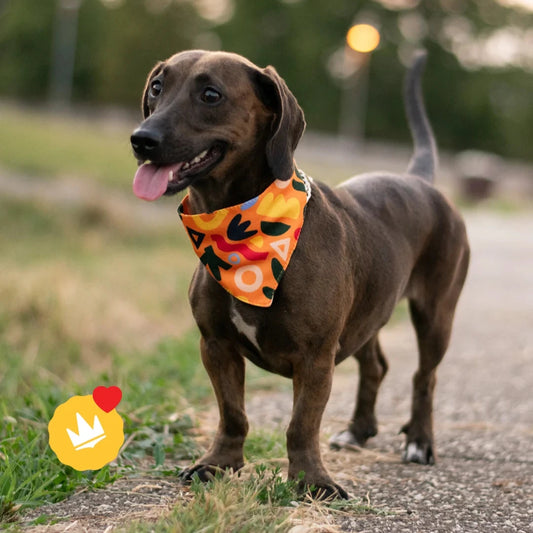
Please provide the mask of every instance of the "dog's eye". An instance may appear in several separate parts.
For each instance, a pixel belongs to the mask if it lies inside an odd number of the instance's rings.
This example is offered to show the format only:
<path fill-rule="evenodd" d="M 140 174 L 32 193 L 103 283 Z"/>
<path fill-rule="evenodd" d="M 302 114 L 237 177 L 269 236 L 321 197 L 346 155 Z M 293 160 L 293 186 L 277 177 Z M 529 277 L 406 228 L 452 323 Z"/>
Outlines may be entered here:
<path fill-rule="evenodd" d="M 211 87 L 206 87 L 203 91 L 200 97 L 203 102 L 209 104 L 215 104 L 219 102 L 222 98 L 222 96 L 220 92 L 215 89 Z"/>
<path fill-rule="evenodd" d="M 161 94 L 163 86 L 162 87 L 162 82 L 159 80 L 153 80 L 150 85 L 149 93 L 152 98 L 156 98 L 157 97 Z"/>

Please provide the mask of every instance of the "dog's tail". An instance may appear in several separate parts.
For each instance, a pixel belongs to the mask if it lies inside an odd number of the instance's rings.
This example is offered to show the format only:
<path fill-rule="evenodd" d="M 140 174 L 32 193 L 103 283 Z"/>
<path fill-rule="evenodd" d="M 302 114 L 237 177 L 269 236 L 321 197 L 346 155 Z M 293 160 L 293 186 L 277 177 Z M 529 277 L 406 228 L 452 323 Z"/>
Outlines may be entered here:
<path fill-rule="evenodd" d="M 406 76 L 404 90 L 406 112 L 414 144 L 414 152 L 408 166 L 407 172 L 421 177 L 433 184 L 438 162 L 437 148 L 432 129 L 426 113 L 422 95 L 421 80 L 427 57 L 427 53 L 424 49 L 416 53 L 413 63 Z"/>

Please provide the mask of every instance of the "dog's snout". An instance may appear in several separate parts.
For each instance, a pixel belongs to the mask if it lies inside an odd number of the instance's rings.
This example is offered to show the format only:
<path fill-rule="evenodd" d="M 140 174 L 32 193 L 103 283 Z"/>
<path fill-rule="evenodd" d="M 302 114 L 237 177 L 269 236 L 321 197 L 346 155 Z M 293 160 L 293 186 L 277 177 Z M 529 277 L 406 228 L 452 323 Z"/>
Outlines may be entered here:
<path fill-rule="evenodd" d="M 162 142 L 162 134 L 157 131 L 149 129 L 138 128 L 133 133 L 130 138 L 131 145 L 136 155 L 149 159 L 155 155 Z"/>

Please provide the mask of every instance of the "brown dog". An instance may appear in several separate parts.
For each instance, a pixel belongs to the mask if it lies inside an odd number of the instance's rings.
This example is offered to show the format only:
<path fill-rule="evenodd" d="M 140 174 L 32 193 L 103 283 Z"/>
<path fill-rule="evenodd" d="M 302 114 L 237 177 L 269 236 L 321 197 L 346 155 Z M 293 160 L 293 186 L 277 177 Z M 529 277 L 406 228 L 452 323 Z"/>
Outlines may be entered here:
<path fill-rule="evenodd" d="M 419 54 L 406 80 L 406 107 L 416 149 L 406 174 L 396 175 L 382 172 L 358 176 L 334 189 L 313 181 L 297 246 L 268 308 L 247 304 L 229 294 L 213 277 L 213 269 L 199 264 L 192 281 L 190 296 L 193 313 L 201 332 L 201 356 L 217 397 L 220 414 L 219 428 L 210 450 L 182 475 L 188 480 L 195 472 L 203 480 L 219 469 L 237 470 L 243 466 L 243 445 L 248 429 L 244 403 L 245 359 L 293 380 L 294 398 L 292 417 L 287 433 L 289 478 L 294 479 L 304 472 L 304 481 L 323 495 L 348 496 L 343 489 L 334 483 L 323 464 L 319 448 L 319 426 L 330 392 L 334 366 L 352 355 L 360 364 L 360 380 L 355 412 L 347 430 L 331 439 L 333 446 L 349 443 L 363 444 L 378 431 L 374 408 L 379 386 L 388 368 L 378 341 L 378 331 L 387 323 L 397 302 L 406 296 L 418 340 L 420 364 L 415 375 L 411 417 L 403 429 L 406 434 L 405 461 L 427 464 L 435 460 L 432 421 L 432 403 L 436 369 L 448 346 L 455 307 L 467 273 L 469 250 L 465 228 L 459 215 L 432 185 L 437 153 L 420 94 L 420 79 L 426 55 Z M 262 69 L 236 54 L 187 50 L 157 65 L 148 77 L 142 103 L 145 120 L 130 138 L 138 162 L 152 161 L 139 167 L 133 187 L 138 196 L 150 200 L 188 188 L 190 213 L 210 213 L 254 199 L 277 180 L 290 180 L 294 170 L 293 153 L 305 127 L 303 114 L 290 90 L 272 67 Z"/>

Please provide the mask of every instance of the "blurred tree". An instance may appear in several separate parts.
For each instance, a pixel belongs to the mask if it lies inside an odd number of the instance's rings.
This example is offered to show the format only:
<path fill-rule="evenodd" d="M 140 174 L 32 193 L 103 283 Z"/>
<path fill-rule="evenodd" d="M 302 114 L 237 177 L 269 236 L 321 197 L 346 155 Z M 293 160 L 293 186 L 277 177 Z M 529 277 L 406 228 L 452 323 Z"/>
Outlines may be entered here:
<path fill-rule="evenodd" d="M 80 20 L 79 65 L 77 83 L 79 89 L 78 96 L 106 103 L 116 103 L 140 105 L 140 92 L 143 88 L 146 75 L 156 61 L 164 59 L 177 51 L 190 48 L 195 37 L 205 25 L 189 2 L 172 3 L 164 0 L 128 0 L 113 8 L 104 8 L 100 0 L 84 0 Z"/>
<path fill-rule="evenodd" d="M 381 32 L 381 45 L 371 54 L 366 132 L 369 137 L 408 141 L 401 98 L 401 86 L 406 58 L 415 47 L 423 46 L 429 49 L 430 57 L 424 82 L 426 101 L 440 144 L 453 149 L 477 148 L 495 151 L 504 155 L 533 159 L 529 140 L 533 135 L 533 32 L 533 11 L 509 7 L 509 0 L 271 0 L 81 0 L 73 95 L 76 101 L 137 106 L 146 74 L 155 62 L 183 49 L 194 47 L 220 48 L 241 53 L 261 66 L 274 65 L 294 92 L 304 109 L 310 129 L 336 131 L 339 125 L 342 87 L 342 56 L 346 31 L 355 22 L 372 22 Z M 55 0 L 0 0 L 0 93 L 14 98 L 42 99 L 46 97 L 49 83 Z"/>
<path fill-rule="evenodd" d="M 56 106 L 64 106 L 70 104 L 72 97 L 73 76 L 76 57 L 78 22 L 78 17 L 81 0 L 56 0 L 56 10 L 53 33 L 52 56 L 52 61 L 49 87 L 49 98 L 52 104 Z"/>
<path fill-rule="evenodd" d="M 527 34 L 531 40 L 533 35 L 529 29 L 533 21 L 533 12 L 512 10 L 493 0 L 432 0 L 419 3 L 415 10 L 382 12 L 380 16 L 386 41 L 372 60 L 371 88 L 369 106 L 368 135 L 400 140 L 405 138 L 405 121 L 397 114 L 402 105 L 398 82 L 402 74 L 397 55 L 403 58 L 406 49 L 421 45 L 429 50 L 429 59 L 424 80 L 424 91 L 429 113 L 440 145 L 455 150 L 474 148 L 490 151 L 513 157 L 533 159 L 533 154 L 528 139 L 533 133 L 533 54 L 525 52 Z M 502 28 L 509 28 L 509 38 L 491 46 L 492 38 Z M 514 48 L 521 51 L 510 57 L 509 52 Z"/>
<path fill-rule="evenodd" d="M 169 0 L 82 0 L 79 15 L 78 39 L 74 75 L 74 96 L 76 100 L 133 105 L 137 102 L 147 72 L 157 59 L 162 59 L 175 52 L 190 47 L 196 35 L 206 27 L 206 22 L 199 16 L 190 2 L 173 2 Z M 0 15 L 0 93 L 15 98 L 44 99 L 47 95 L 51 69 L 54 17 L 57 0 L 10 0 Z"/>
<path fill-rule="evenodd" d="M 31 0 L 8 0 L 0 14 L 0 93 L 17 98 L 35 98 L 44 96 L 48 88 L 47 82 L 49 78 L 51 47 L 55 5 L 53 1 L 47 0 L 37 3 Z"/>
<path fill-rule="evenodd" d="M 370 22 L 379 28 L 382 37 L 380 48 L 372 55 L 366 128 L 367 136 L 407 141 L 409 134 L 405 123 L 401 91 L 404 67 L 398 59 L 404 62 L 414 48 L 422 46 L 429 50 L 430 56 L 424 81 L 427 104 L 440 144 L 453 149 L 478 148 L 513 156 L 533 159 L 533 153 L 528 140 L 533 134 L 533 75 L 533 52 L 525 61 L 528 71 L 504 62 L 498 69 L 485 64 L 491 52 L 496 62 L 502 48 L 513 46 L 509 41 L 486 51 L 490 37 L 499 28 L 521 29 L 532 40 L 533 34 L 527 31 L 533 22 L 533 12 L 512 9 L 495 0 L 345 0 L 253 0 L 235 0 L 235 16 L 225 24 L 217 28 L 224 48 L 242 53 L 260 65 L 273 64 L 287 81 L 305 111 L 309 128 L 334 131 L 338 128 L 342 84 L 331 75 L 331 63 L 341 57 L 346 31 L 355 22 Z M 520 46 L 520 39 L 513 45 Z"/>

